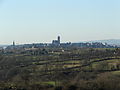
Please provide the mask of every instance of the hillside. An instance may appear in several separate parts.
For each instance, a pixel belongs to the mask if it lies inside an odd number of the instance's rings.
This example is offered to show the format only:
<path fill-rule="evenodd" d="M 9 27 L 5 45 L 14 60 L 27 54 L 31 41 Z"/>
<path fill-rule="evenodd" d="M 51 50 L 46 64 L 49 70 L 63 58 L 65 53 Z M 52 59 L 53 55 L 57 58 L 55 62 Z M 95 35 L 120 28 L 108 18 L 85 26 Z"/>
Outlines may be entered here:
<path fill-rule="evenodd" d="M 21 53 L 16 52 L 5 54 L 1 53 L 0 58 L 0 76 L 1 74 L 0 81 L 0 90 L 9 90 L 9 88 L 12 88 L 12 90 L 92 90 L 92 88 L 95 88 L 95 90 L 101 90 L 101 88 L 103 88 L 102 90 L 118 90 L 120 81 L 120 55 L 120 49 L 116 49 L 112 48 L 111 49 L 107 49 L 97 48 L 99 49 L 93 48 L 64 48 L 64 53 L 61 48 L 46 48 L 45 50 L 49 53 L 43 53 L 42 49 L 42 53 L 37 53 L 41 50 L 37 51 L 29 51 L 19 54 Z M 77 89 L 70 89 L 72 88 L 79 88 Z M 59 88 L 59 89 L 55 89 L 55 88 Z M 64 89 L 60 89 L 60 88 L 62 88 Z M 112 83 L 112 88 L 111 86 Z"/>

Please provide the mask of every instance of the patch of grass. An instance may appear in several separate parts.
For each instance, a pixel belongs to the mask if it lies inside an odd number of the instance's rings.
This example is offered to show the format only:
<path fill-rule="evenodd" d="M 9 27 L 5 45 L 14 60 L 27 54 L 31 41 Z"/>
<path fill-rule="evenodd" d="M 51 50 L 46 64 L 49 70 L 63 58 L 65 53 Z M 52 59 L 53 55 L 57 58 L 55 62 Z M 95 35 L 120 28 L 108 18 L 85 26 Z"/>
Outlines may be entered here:
<path fill-rule="evenodd" d="M 55 81 L 50 81 L 46 82 L 42 82 L 41 84 L 46 85 L 51 85 L 55 86 L 56 85 Z"/>
<path fill-rule="evenodd" d="M 120 76 L 120 71 L 114 71 L 110 73 L 114 74 L 112 75 Z"/>
<path fill-rule="evenodd" d="M 65 63 L 80 63 L 80 61 L 76 60 L 77 61 L 73 60 L 71 61 L 62 61 Z"/>

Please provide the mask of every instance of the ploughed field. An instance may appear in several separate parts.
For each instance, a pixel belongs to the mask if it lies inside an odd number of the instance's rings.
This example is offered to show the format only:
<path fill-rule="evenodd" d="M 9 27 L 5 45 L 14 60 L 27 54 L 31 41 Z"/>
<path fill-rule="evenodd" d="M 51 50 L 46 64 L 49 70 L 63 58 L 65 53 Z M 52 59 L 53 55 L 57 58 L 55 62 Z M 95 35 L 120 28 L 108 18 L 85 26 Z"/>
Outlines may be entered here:
<path fill-rule="evenodd" d="M 102 87 L 105 88 L 100 90 L 108 90 L 106 89 L 112 90 L 113 88 L 116 90 L 120 87 L 120 49 L 118 48 L 111 48 L 113 49 L 105 48 L 45 48 L 44 51 L 48 52 L 46 53 L 35 54 L 25 53 L 16 53 L 14 50 L 14 53 L 10 54 L 2 54 L 1 52 L 0 59 L 0 90 L 5 90 L 3 89 L 12 90 L 18 90 L 16 89 L 23 90 L 55 90 L 53 89 L 60 90 L 96 90 Z M 115 87 L 111 82 L 110 84 L 111 79 L 113 83 L 114 81 Z M 35 52 L 37 51 L 32 51 Z M 75 89 L 70 89 L 73 88 Z"/>

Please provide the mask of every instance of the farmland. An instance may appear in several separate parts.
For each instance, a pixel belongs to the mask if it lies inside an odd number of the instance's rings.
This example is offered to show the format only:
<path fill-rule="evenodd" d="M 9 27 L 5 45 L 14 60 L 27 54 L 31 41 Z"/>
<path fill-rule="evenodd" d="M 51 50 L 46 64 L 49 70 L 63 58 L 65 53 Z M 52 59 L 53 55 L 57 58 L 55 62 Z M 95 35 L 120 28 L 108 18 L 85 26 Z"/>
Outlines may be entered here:
<path fill-rule="evenodd" d="M 20 50 L 19 53 L 14 52 L 10 54 L 0 54 L 0 90 L 114 90 L 112 89 L 117 90 L 120 88 L 120 49 L 118 48 L 42 48 L 36 51 L 30 52 L 25 53 L 27 52 L 22 53 Z M 41 49 L 40 53 L 42 50 L 42 53 L 36 54 Z"/>

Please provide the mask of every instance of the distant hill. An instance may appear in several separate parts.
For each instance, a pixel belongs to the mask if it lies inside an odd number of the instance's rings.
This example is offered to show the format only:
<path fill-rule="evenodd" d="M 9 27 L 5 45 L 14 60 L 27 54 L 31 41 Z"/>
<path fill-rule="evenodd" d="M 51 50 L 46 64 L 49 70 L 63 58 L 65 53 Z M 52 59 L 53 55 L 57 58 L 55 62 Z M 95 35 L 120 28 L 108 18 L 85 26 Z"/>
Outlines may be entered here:
<path fill-rule="evenodd" d="M 112 45 L 120 45 L 120 39 L 107 39 L 105 40 L 100 40 L 88 41 L 89 42 L 97 42 L 106 43 Z"/>

